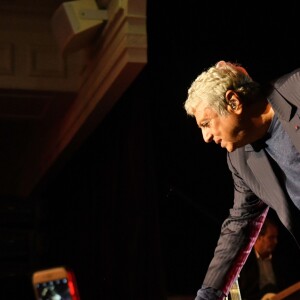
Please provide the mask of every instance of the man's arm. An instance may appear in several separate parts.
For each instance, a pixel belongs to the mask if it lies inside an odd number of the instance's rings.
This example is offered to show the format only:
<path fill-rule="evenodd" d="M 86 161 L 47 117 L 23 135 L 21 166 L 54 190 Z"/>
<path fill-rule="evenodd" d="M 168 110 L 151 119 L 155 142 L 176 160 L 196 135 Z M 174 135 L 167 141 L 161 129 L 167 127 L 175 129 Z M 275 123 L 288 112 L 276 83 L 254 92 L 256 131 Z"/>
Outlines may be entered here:
<path fill-rule="evenodd" d="M 203 283 L 205 287 L 210 287 L 216 290 L 222 291 L 223 295 L 228 295 L 230 288 L 237 277 L 249 254 L 253 246 L 269 208 L 265 208 L 262 213 L 252 218 L 245 219 L 230 217 L 225 220 L 222 226 L 221 234 L 216 247 L 212 261 L 211 261 Z"/>
<path fill-rule="evenodd" d="M 213 295 L 214 291 L 207 290 L 208 287 L 212 288 L 217 291 L 221 291 L 224 295 L 228 295 L 230 289 L 246 260 L 255 242 L 268 211 L 268 206 L 255 195 L 249 188 L 240 175 L 236 171 L 232 165 L 229 166 L 233 176 L 234 186 L 234 203 L 233 207 L 230 211 L 228 218 L 222 224 L 220 236 L 217 243 L 212 261 L 210 262 L 203 284 L 206 288 L 201 288 L 198 292 L 199 297 L 195 300 L 200 300 L 203 293 L 209 293 Z M 218 299 L 216 294 L 214 298 L 207 299 Z"/>

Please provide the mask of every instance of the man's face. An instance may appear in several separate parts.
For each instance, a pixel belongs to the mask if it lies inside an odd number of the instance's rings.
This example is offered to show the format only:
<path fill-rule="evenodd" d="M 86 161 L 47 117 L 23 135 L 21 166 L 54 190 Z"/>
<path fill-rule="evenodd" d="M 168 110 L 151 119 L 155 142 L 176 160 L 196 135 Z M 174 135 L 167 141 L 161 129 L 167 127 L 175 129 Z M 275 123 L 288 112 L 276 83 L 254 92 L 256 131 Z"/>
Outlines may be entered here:
<path fill-rule="evenodd" d="M 278 231 L 277 227 L 273 226 L 274 225 L 269 225 L 267 229 L 265 234 L 259 236 L 256 242 L 256 246 L 255 247 L 260 254 L 260 255 L 265 256 L 272 254 L 278 242 Z"/>
<path fill-rule="evenodd" d="M 224 116 L 220 116 L 214 109 L 208 107 L 204 107 L 200 104 L 197 108 L 194 115 L 197 123 L 202 132 L 203 137 L 204 141 L 208 143 L 213 141 L 217 144 L 219 144 L 222 148 L 226 148 L 229 153 L 240 147 L 244 146 L 250 142 L 248 137 L 249 129 L 249 125 L 245 126 L 242 114 L 230 111 L 228 115 Z"/>

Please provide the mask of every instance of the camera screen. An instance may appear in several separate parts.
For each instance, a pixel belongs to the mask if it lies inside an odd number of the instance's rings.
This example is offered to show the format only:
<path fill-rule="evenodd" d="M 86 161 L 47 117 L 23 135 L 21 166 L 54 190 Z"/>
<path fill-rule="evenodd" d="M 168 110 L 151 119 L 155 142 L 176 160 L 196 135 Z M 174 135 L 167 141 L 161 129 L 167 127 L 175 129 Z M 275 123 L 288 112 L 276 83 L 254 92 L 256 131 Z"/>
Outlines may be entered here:
<path fill-rule="evenodd" d="M 72 300 L 72 296 L 71 296 L 68 284 L 68 282 L 67 278 L 63 278 L 61 279 L 47 282 L 36 284 L 35 287 L 37 292 L 38 300 Z"/>

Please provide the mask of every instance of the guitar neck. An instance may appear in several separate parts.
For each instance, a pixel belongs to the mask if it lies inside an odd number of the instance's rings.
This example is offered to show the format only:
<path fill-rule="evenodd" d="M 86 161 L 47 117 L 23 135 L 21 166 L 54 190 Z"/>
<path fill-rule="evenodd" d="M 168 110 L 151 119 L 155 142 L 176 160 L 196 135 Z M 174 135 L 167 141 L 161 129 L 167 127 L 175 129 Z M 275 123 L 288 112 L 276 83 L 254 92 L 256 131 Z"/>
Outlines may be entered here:
<path fill-rule="evenodd" d="M 230 290 L 229 297 L 226 298 L 226 300 L 242 300 L 239 286 L 238 279 L 236 279 L 236 280 L 233 284 Z"/>

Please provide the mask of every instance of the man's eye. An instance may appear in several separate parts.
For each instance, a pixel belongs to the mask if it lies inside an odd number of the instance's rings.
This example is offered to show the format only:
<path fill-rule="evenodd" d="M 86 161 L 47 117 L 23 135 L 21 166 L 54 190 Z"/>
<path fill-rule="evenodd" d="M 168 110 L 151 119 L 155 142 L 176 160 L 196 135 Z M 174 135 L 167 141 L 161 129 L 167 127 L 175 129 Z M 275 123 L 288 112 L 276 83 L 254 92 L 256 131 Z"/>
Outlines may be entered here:
<path fill-rule="evenodd" d="M 205 122 L 199 125 L 203 128 L 205 128 L 209 126 L 209 122 Z"/>

